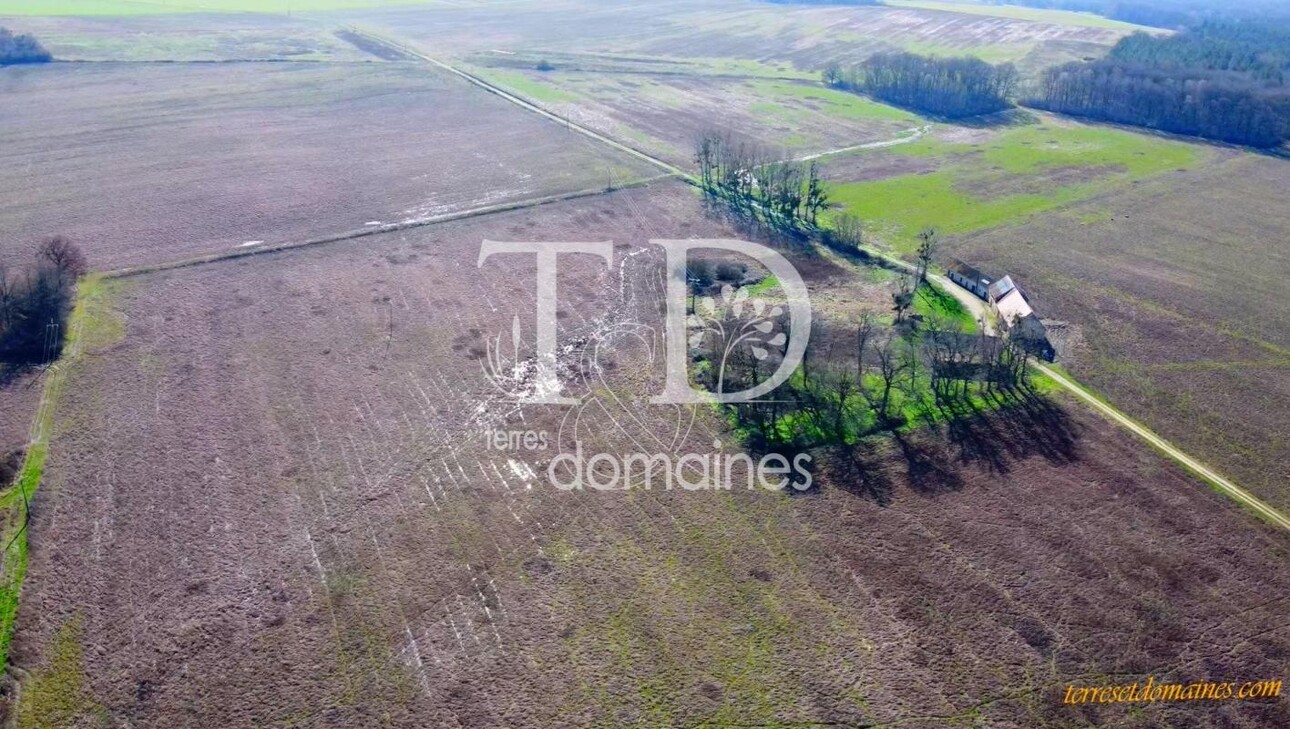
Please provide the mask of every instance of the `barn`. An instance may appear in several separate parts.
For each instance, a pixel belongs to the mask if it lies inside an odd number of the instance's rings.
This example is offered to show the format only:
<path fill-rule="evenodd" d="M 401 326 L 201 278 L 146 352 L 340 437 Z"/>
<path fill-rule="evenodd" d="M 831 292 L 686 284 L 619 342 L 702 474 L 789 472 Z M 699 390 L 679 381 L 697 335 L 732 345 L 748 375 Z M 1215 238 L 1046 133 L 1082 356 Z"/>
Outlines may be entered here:
<path fill-rule="evenodd" d="M 992 281 L 977 269 L 957 259 L 950 259 L 946 272 L 949 279 L 958 285 L 972 292 L 977 296 L 983 299 L 987 299 L 988 289 Z"/>

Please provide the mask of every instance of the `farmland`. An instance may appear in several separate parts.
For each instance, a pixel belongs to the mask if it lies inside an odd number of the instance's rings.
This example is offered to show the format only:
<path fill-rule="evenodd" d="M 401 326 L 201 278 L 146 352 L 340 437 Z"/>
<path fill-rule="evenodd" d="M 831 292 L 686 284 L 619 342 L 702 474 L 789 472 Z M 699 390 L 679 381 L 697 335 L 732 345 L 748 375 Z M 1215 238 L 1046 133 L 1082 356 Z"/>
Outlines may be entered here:
<path fill-rule="evenodd" d="M 94 266 L 107 269 L 261 244 L 307 239 L 519 200 L 622 184 L 654 174 L 656 169 L 603 148 L 430 69 L 396 64 L 234 64 L 183 66 L 168 64 L 54 64 L 48 67 L 0 70 L 12 106 L 0 122 L 6 141 L 0 156 L 8 173 L 0 181 L 0 221 L 7 233 L 2 252 L 15 255 L 44 235 L 57 233 L 84 240 Z"/>
<path fill-rule="evenodd" d="M 658 255 L 634 255 L 658 225 L 702 235 L 729 234 L 681 187 L 664 185 L 377 237 L 363 246 L 335 244 L 125 279 L 112 288 L 126 330 L 88 350 L 70 373 L 54 419 L 54 437 L 31 540 L 31 566 L 12 658 L 32 673 L 16 708 L 23 726 L 65 726 L 85 717 L 128 717 L 138 726 L 169 726 L 179 711 L 222 726 L 351 724 L 548 726 L 604 724 L 651 726 L 727 720 L 866 723 L 922 714 L 1040 725 L 1068 720 L 1054 697 L 1067 681 L 1175 670 L 1274 672 L 1289 635 L 1265 627 L 1279 609 L 1265 591 L 1286 591 L 1285 543 L 1093 418 L 1053 404 L 868 452 L 863 482 L 827 466 L 830 487 L 808 498 L 744 491 L 560 492 L 538 477 L 553 452 L 497 451 L 480 434 L 499 427 L 574 435 L 590 450 L 634 451 L 642 433 L 670 433 L 661 413 L 632 403 L 658 376 L 635 347 L 619 346 L 596 389 L 617 395 L 566 432 L 555 412 L 500 401 L 479 366 L 481 340 L 509 328 L 509 312 L 531 308 L 533 267 L 522 258 L 476 267 L 482 239 L 565 239 L 580 234 L 615 240 L 620 267 L 572 257 L 562 272 L 562 338 L 575 341 L 634 311 L 648 319 Z M 722 424 L 698 409 L 666 448 L 709 452 Z M 1241 706 L 1242 715 L 1270 726 L 1285 718 L 1283 705 Z M 1235 708 L 1217 707 L 1187 716 L 1217 727 Z M 626 412 L 646 417 L 653 427 L 623 429 Z M 1178 708 L 1153 707 L 1147 715 L 1163 726 Z M 922 469 L 931 460 L 961 463 L 949 471 Z M 882 508 L 864 489 L 886 492 Z"/>
<path fill-rule="evenodd" d="M 1222 159 L 1196 171 L 1172 174 L 1139 185 L 1129 192 L 1103 195 L 1027 223 L 954 239 L 950 246 L 956 253 L 1012 271 L 1031 282 L 1039 302 L 1053 317 L 1079 323 L 1081 343 L 1067 365 L 1074 374 L 1177 442 L 1194 450 L 1272 503 L 1290 506 L 1284 457 L 1290 442 L 1285 371 L 1289 341 L 1284 293 L 1290 262 L 1276 242 L 1285 236 L 1284 161 L 1226 152 Z"/>
<path fill-rule="evenodd" d="M 57 58 L 66 61 L 174 61 L 197 62 L 244 60 L 358 62 L 376 59 L 336 36 L 331 28 L 301 20 L 272 15 L 220 14 L 202 16 L 199 28 L 194 26 L 188 15 L 150 14 L 126 17 L 106 16 L 55 16 L 17 17 L 5 20 L 5 24 L 36 35 Z"/>
<path fill-rule="evenodd" d="M 735 79 L 702 75 L 660 76 L 633 74 L 520 71 L 496 66 L 475 67 L 482 77 L 533 100 L 569 120 L 629 142 L 678 166 L 692 166 L 694 139 L 710 128 L 728 129 L 768 149 L 778 149 L 783 157 L 805 156 L 909 134 L 922 123 L 910 113 L 853 95 L 820 87 L 818 83 L 776 79 Z"/>
<path fill-rule="evenodd" d="M 504 17 L 491 12 L 485 3 L 436 7 L 433 12 L 399 7 L 328 16 L 359 21 L 360 25 L 393 34 L 438 54 L 461 57 L 470 53 L 498 49 L 510 52 L 556 52 L 672 59 L 734 59 L 814 71 L 830 61 L 856 62 L 879 50 L 905 49 L 919 52 L 978 53 L 993 61 L 1013 60 L 1025 63 L 1026 57 L 1071 59 L 1105 50 L 1134 26 L 1094 27 L 920 8 L 799 6 L 787 13 L 781 5 L 730 0 L 697 5 L 677 0 L 646 5 L 624 2 L 597 3 L 578 0 L 553 4 L 528 2 L 509 5 Z M 579 17 L 577 24 L 566 22 L 571 13 Z"/>
<path fill-rule="evenodd" d="M 820 67 L 895 49 L 1017 62 L 1026 80 L 1050 64 L 1099 55 L 1135 27 L 1086 14 L 979 3 L 895 0 L 882 7 L 715 2 L 314 0 L 158 2 L 0 0 L 0 25 L 39 35 L 60 62 L 0 70 L 0 263 L 26 260 L 47 235 L 66 234 L 88 254 L 62 359 L 0 383 L 0 456 L 26 449 L 17 484 L 0 490 L 0 722 L 28 728 L 549 727 L 1271 728 L 1290 725 L 1286 699 L 1064 705 L 1067 686 L 1282 679 L 1290 656 L 1290 540 L 1278 524 L 1251 513 L 1042 374 L 1005 383 L 984 359 L 992 328 L 975 320 L 977 300 L 923 285 L 905 271 L 926 225 L 939 229 L 936 270 L 950 255 L 1016 278 L 1043 318 L 1062 320 L 1061 371 L 1283 512 L 1290 512 L 1290 377 L 1287 160 L 1020 109 L 954 124 L 823 85 Z M 787 383 L 754 407 L 659 402 L 675 352 L 694 386 L 717 368 L 696 322 L 707 307 L 762 314 L 745 367 L 757 377 L 787 355 L 787 278 L 730 251 L 703 250 L 668 277 L 668 252 L 651 239 L 755 239 L 785 256 L 810 293 L 812 351 Z M 762 201 L 739 207 L 696 180 L 695 139 L 709 131 L 760 149 L 725 168 L 725 181 L 776 180 L 770 158 L 819 163 L 829 196 L 820 225 L 859 220 L 863 249 L 826 235 L 795 206 L 775 218 Z M 585 253 L 558 256 L 554 354 L 541 357 L 539 257 L 482 251 L 485 241 L 611 241 L 612 261 Z M 790 455 L 809 456 L 811 488 L 745 488 L 718 464 Z M 850 412 L 837 440 L 758 442 L 741 414 L 762 406 L 792 428 Z M 548 366 L 576 405 L 526 402 L 522 396 L 549 392 Z M 943 342 L 964 357 L 935 372 L 926 351 Z M 680 353 L 664 316 L 686 294 Z M 958 399 L 928 394 L 937 378 L 964 383 Z"/>

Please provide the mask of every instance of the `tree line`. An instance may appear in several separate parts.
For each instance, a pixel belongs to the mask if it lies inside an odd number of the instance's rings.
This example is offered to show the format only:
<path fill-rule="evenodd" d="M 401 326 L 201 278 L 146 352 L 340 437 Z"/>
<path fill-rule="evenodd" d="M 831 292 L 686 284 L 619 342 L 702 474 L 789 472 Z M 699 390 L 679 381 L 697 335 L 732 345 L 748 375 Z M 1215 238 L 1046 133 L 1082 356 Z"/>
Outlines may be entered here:
<path fill-rule="evenodd" d="M 1239 2 L 1221 3 L 1210 0 L 1005 0 L 996 0 L 995 4 L 1010 4 L 1034 7 L 1093 13 L 1112 19 L 1135 24 L 1170 29 L 1175 29 L 1213 20 L 1269 20 L 1290 18 L 1290 9 L 1283 0 L 1243 0 Z"/>
<path fill-rule="evenodd" d="M 1107 56 L 1112 60 L 1153 67 L 1231 72 L 1243 76 L 1248 80 L 1274 86 L 1284 86 L 1290 67 L 1290 25 L 1210 21 L 1169 36 L 1135 33 L 1120 40 Z"/>
<path fill-rule="evenodd" d="M 1068 114 L 1264 148 L 1277 147 L 1290 137 L 1290 86 L 1286 85 L 1290 64 L 1290 24 L 1217 21 L 1201 23 L 1174 35 L 1161 37 L 1140 33 L 1122 38 L 1103 61 L 1069 63 L 1046 70 L 1029 105 Z"/>
<path fill-rule="evenodd" d="M 0 26 L 0 65 L 40 63 L 52 61 L 52 55 L 38 42 L 34 36 L 28 34 L 16 35 L 6 28 Z"/>
<path fill-rule="evenodd" d="M 57 359 L 60 353 L 74 297 L 76 280 L 88 270 L 85 257 L 77 247 L 65 238 L 55 237 L 47 240 L 40 246 L 34 263 L 24 271 L 9 271 L 4 261 L 0 261 L 0 365 L 15 367 L 46 363 Z"/>
<path fill-rule="evenodd" d="M 1036 95 L 1026 103 L 1041 109 L 1263 148 L 1277 147 L 1290 135 L 1290 94 L 1268 93 L 1244 83 L 1182 69 L 1153 68 L 1111 61 L 1089 63 L 1076 62 L 1048 69 L 1043 76 Z"/>
<path fill-rule="evenodd" d="M 863 93 L 892 104 L 947 118 L 962 118 L 998 112 L 1012 107 L 1019 77 L 1016 68 L 1011 64 L 993 65 L 972 57 L 952 58 L 928 57 L 910 53 L 878 53 L 860 64 L 847 68 L 832 63 L 823 70 L 823 80 L 829 86 Z"/>

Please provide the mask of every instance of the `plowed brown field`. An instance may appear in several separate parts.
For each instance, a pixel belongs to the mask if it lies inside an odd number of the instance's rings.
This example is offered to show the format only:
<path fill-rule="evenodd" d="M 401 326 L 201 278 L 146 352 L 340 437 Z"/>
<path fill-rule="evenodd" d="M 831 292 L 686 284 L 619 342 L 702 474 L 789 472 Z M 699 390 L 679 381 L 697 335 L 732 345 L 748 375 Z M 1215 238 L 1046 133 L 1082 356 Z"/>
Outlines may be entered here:
<path fill-rule="evenodd" d="M 1285 701 L 1075 709 L 1060 705 L 1066 682 L 1275 678 L 1290 651 L 1288 541 L 1078 407 L 1042 402 L 941 433 L 927 433 L 845 459 L 825 458 L 820 492 L 796 497 L 761 491 L 563 492 L 547 483 L 544 465 L 571 434 L 590 452 L 712 452 L 731 448 L 714 413 L 645 407 L 659 375 L 636 336 L 613 337 L 616 324 L 655 322 L 662 279 L 648 238 L 729 235 L 681 185 L 657 186 L 342 243 L 125 279 L 110 285 L 128 324 L 122 341 L 87 352 L 68 375 L 31 533 L 31 561 L 12 658 L 28 675 L 17 703 L 21 726 L 245 727 L 260 726 L 510 727 L 755 725 L 1050 726 L 1283 726 L 1290 718 Z M 507 342 L 515 314 L 527 328 L 534 298 L 532 258 L 504 256 L 476 265 L 481 240 L 615 240 L 614 265 L 575 255 L 561 261 L 561 341 L 607 343 L 597 366 L 566 362 L 578 392 L 595 395 L 575 419 L 563 408 L 513 405 L 489 384 L 479 359 L 495 335 Z M 548 431 L 556 440 L 546 449 L 499 449 L 484 437 L 496 431 Z"/>

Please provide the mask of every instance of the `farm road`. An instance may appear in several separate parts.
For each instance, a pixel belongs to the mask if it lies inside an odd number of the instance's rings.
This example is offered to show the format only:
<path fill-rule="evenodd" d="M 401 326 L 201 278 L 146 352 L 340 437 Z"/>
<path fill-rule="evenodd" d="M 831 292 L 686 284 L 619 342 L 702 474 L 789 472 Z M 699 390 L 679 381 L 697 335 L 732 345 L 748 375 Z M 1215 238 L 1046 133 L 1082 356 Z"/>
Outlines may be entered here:
<path fill-rule="evenodd" d="M 1290 531 L 1290 518 L 1235 484 L 1091 393 L 1068 376 L 1041 362 L 1034 362 L 1038 370 L 1115 424 L 1129 431 L 1210 484 L 1218 490 L 1278 527 Z M 940 275 L 929 274 L 929 278 L 956 297 L 990 332 L 994 328 L 985 302 Z M 913 268 L 903 262 L 889 259 L 908 268 Z"/>
<path fill-rule="evenodd" d="M 1117 425 L 1134 434 L 1220 491 L 1276 526 L 1290 532 L 1290 518 L 1238 486 L 1110 405 L 1097 398 L 1082 386 L 1043 363 L 1036 363 L 1037 369 Z M 567 128 L 662 169 L 669 176 L 675 176 L 691 184 L 697 184 L 697 179 L 689 173 L 656 157 L 551 112 L 474 75 L 434 58 L 406 45 L 353 26 L 346 29 L 377 44 L 435 66 L 531 112 L 563 125 Z M 318 243 L 345 240 L 384 231 L 375 229 L 313 241 L 226 253 L 153 266 L 109 272 L 107 277 L 117 277 L 203 263 Z M 989 318 L 985 303 L 940 275 L 928 274 L 931 280 L 953 295 L 989 327 Z M 906 131 L 897 139 L 844 148 L 802 158 L 805 162 L 818 157 L 854 150 L 883 147 L 911 142 L 930 132 L 930 125 Z M 457 218 L 541 204 L 553 201 L 545 199 L 470 211 L 445 217 Z M 881 252 L 869 251 L 890 264 L 908 270 L 914 269 L 909 263 Z M 418 226 L 442 221 L 434 220 L 417 221 Z M 590 191 L 565 197 L 595 194 Z"/>
<path fill-rule="evenodd" d="M 837 154 L 870 149 L 881 149 L 913 142 L 928 134 L 931 130 L 931 124 L 902 131 L 900 136 L 892 139 L 855 145 L 821 152 L 797 158 L 793 161 L 801 162 L 810 161 Z"/>

